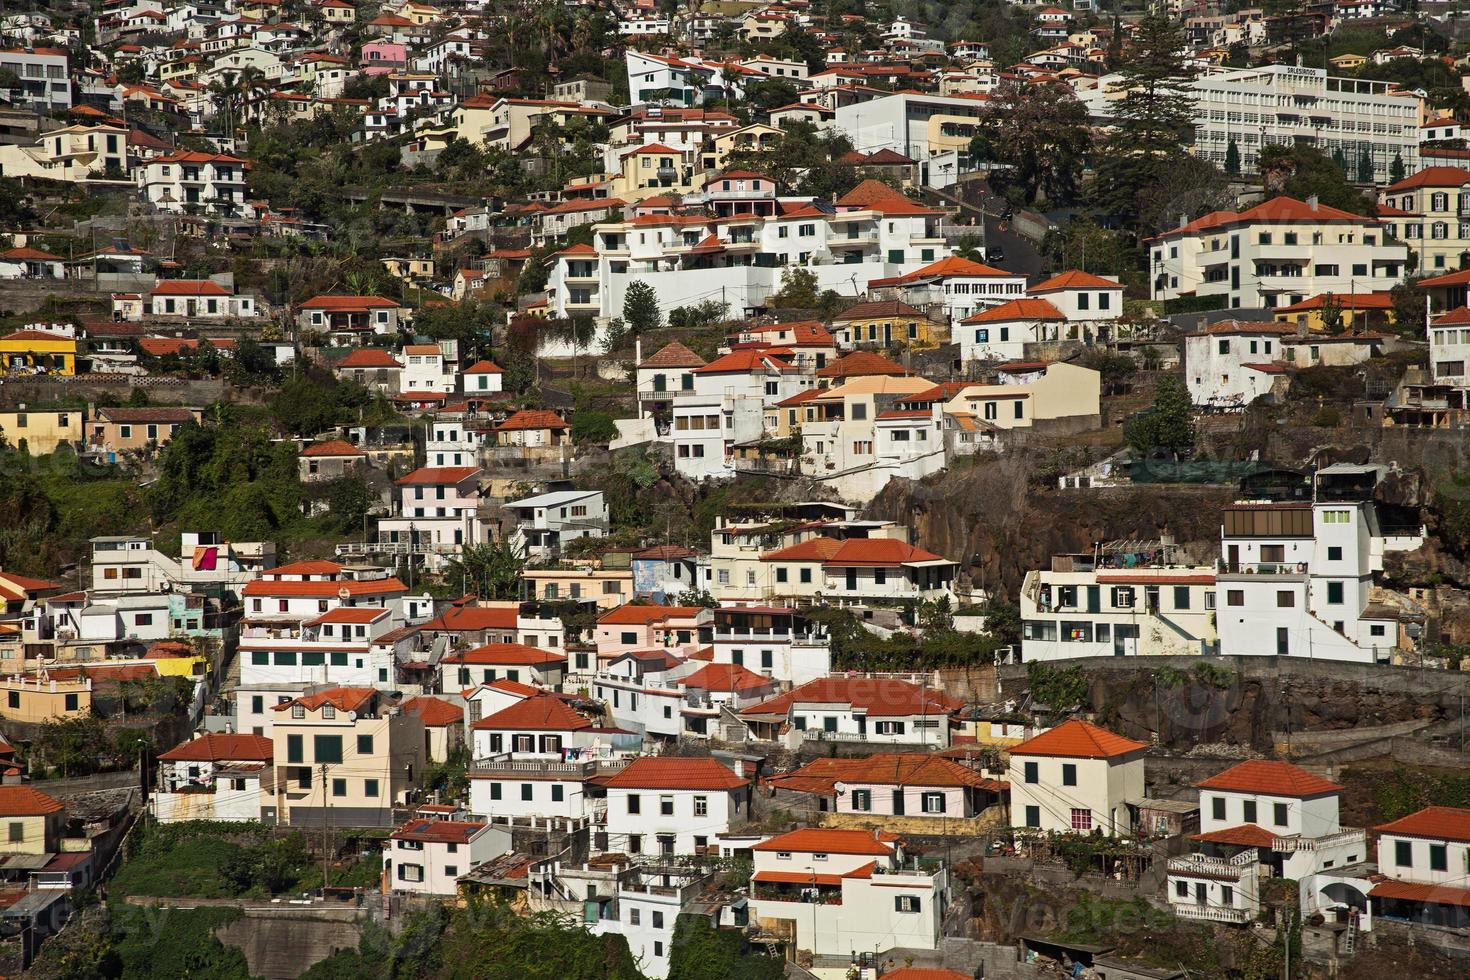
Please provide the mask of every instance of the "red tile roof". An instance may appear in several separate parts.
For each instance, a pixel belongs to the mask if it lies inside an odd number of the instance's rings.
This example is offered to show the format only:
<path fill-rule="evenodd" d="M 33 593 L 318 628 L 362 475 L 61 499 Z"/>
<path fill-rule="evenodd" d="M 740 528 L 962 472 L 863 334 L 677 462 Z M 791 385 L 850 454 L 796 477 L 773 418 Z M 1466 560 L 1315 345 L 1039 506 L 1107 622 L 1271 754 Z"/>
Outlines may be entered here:
<path fill-rule="evenodd" d="M 512 630 L 516 628 L 519 612 L 519 607 L 491 607 L 467 606 L 450 608 L 438 617 L 424 624 L 421 628 L 426 631 L 455 632 L 466 632 L 493 629 Z"/>
<path fill-rule="evenodd" d="M 465 716 L 464 710 L 459 706 L 439 698 L 427 696 L 417 696 L 406 701 L 401 705 L 405 712 L 418 715 L 426 727 L 444 727 L 458 723 L 463 723 Z"/>
<path fill-rule="evenodd" d="M 63 804 L 52 797 L 28 786 L 14 785 L 0 785 L 0 816 L 34 816 L 58 812 L 64 809 Z"/>
<path fill-rule="evenodd" d="M 741 713 L 749 715 L 787 715 L 796 704 L 841 704 L 865 709 L 869 717 L 896 717 L 930 714 L 947 715 L 961 707 L 961 703 L 931 688 L 924 688 L 900 679 L 833 676 L 812 680 L 786 693 L 743 709 Z"/>
<path fill-rule="evenodd" d="M 686 346 L 678 341 L 673 341 L 640 363 L 639 368 L 676 367 L 703 367 L 707 362 Z"/>
<path fill-rule="evenodd" d="M 1066 318 L 1050 301 L 1034 298 L 1019 298 L 977 312 L 966 318 L 961 322 L 968 324 L 1021 321 L 1060 321 Z"/>
<path fill-rule="evenodd" d="M 439 485 L 458 484 L 480 474 L 479 467 L 421 467 L 395 481 L 396 485 L 402 486 L 417 485 Z"/>
<path fill-rule="evenodd" d="M 937 754 L 923 753 L 882 753 L 863 758 L 835 758 L 815 760 L 795 772 L 771 778 L 768 782 L 776 788 L 831 795 L 835 790 L 836 783 L 928 787 L 964 787 L 998 789 L 1006 784 L 988 778 L 971 768 Z"/>
<path fill-rule="evenodd" d="M 733 351 L 704 366 L 694 369 L 693 373 L 703 374 L 726 373 L 750 373 L 770 371 L 794 371 L 793 365 L 772 355 L 767 348 L 752 348 Z"/>
<path fill-rule="evenodd" d="M 230 291 L 217 283 L 210 280 L 165 280 L 157 283 L 151 291 L 151 295 L 160 296 L 231 296 Z"/>
<path fill-rule="evenodd" d="M 1276 314 L 1308 311 L 1321 309 L 1329 297 L 1342 309 L 1351 310 L 1392 310 L 1394 303 L 1392 295 L 1388 292 L 1360 294 L 1330 293 L 1319 294 L 1308 298 L 1298 303 L 1276 308 Z"/>
<path fill-rule="evenodd" d="M 530 430 L 548 429 L 561 430 L 571 427 L 553 411 L 526 409 L 517 412 L 496 428 L 497 431 Z"/>
<path fill-rule="evenodd" d="M 368 347 L 355 349 L 336 365 L 337 368 L 401 368 L 403 365 L 384 349 Z"/>
<path fill-rule="evenodd" d="M 1121 284 L 1080 270 L 1069 270 L 1048 279 L 1028 289 L 1029 293 L 1036 294 L 1056 291 L 1082 289 L 1112 289 L 1119 290 L 1123 288 Z"/>
<path fill-rule="evenodd" d="M 301 451 L 300 455 L 304 457 L 358 457 L 366 455 L 359 448 L 342 439 L 334 439 L 312 444 Z"/>
<path fill-rule="evenodd" d="M 1430 166 L 1387 187 L 1379 193 L 1388 194 L 1424 187 L 1454 187 L 1470 184 L 1470 171 L 1458 167 L 1440 166 Z"/>
<path fill-rule="evenodd" d="M 884 974 L 884 980 L 971 980 L 971 975 L 944 968 L 912 967 L 902 967 L 891 972 Z"/>
<path fill-rule="evenodd" d="M 293 581 L 259 580 L 248 582 L 241 593 L 247 597 L 337 597 L 342 590 L 353 596 L 406 593 L 408 587 L 395 577 L 384 579 L 317 581 Z"/>
<path fill-rule="evenodd" d="M 1196 841 L 1228 844 L 1249 847 L 1261 847 L 1270 848 L 1275 840 L 1275 834 L 1255 824 L 1245 824 L 1239 826 L 1222 829 L 1210 832 L 1192 835 L 1190 839 Z"/>
<path fill-rule="evenodd" d="M 847 567 L 852 566 L 871 567 L 926 562 L 942 562 L 946 560 L 940 556 L 896 539 L 886 538 L 870 538 L 866 539 L 849 539 L 842 542 L 841 546 L 826 563 L 832 566 Z"/>
<path fill-rule="evenodd" d="M 1432 320 L 1432 326 L 1446 326 L 1470 324 L 1470 307 L 1462 305 Z"/>
<path fill-rule="evenodd" d="M 634 759 L 624 768 L 602 784 L 609 788 L 644 789 L 733 790 L 748 785 L 748 781 L 735 774 L 730 768 L 711 757 L 655 757 L 645 756 Z"/>
<path fill-rule="evenodd" d="M 1117 758 L 1147 749 L 1146 744 L 1116 734 L 1093 724 L 1073 718 L 1010 749 L 1011 755 L 1033 755 L 1075 758 Z"/>
<path fill-rule="evenodd" d="M 1344 787 L 1287 762 L 1271 760 L 1247 760 L 1200 782 L 1197 788 L 1296 798 L 1306 798 L 1339 793 Z"/>
<path fill-rule="evenodd" d="M 384 297 L 373 295 L 334 295 L 324 294 L 311 298 L 301 305 L 302 310 L 319 310 L 335 312 L 359 312 L 382 308 L 395 308 L 401 306 L 399 302 Z"/>
<path fill-rule="evenodd" d="M 22 246 L 9 249 L 0 253 L 0 260 L 20 261 L 24 260 L 45 261 L 63 261 L 61 257 L 34 248 Z"/>
<path fill-rule="evenodd" d="M 333 561 L 316 559 L 305 559 L 262 571 L 260 575 L 264 578 L 273 578 L 291 575 L 310 575 L 314 576 L 339 575 L 343 570 L 343 566 Z"/>
<path fill-rule="evenodd" d="M 1470 908 L 1470 889 L 1439 885 L 1421 884 L 1390 879 L 1377 883 L 1370 889 L 1369 896 L 1373 898 L 1456 906 Z"/>
<path fill-rule="evenodd" d="M 1019 278 L 1014 274 L 1001 269 L 958 256 L 950 256 L 898 277 L 895 283 L 902 284 L 936 278 L 956 277 L 973 278 Z"/>
<path fill-rule="evenodd" d="M 1470 808 L 1460 808 L 1444 806 L 1431 806 L 1393 821 L 1374 827 L 1375 833 L 1425 838 L 1449 841 L 1470 842 Z"/>
<path fill-rule="evenodd" d="M 273 760 L 273 747 L 271 739 L 262 736 L 250 734 L 208 733 L 158 755 L 158 761 L 259 761 L 268 762 Z"/>
<path fill-rule="evenodd" d="M 743 693 L 763 690 L 774 687 L 776 682 L 771 679 L 756 673 L 741 665 L 717 663 L 710 663 L 679 681 L 687 688 L 696 688 L 708 691 Z"/>
<path fill-rule="evenodd" d="M 816 377 L 827 378 L 841 378 L 875 376 L 906 376 L 911 373 L 908 369 L 885 357 L 870 351 L 855 351 L 837 360 L 816 372 Z"/>
<path fill-rule="evenodd" d="M 491 643 L 465 651 L 451 654 L 443 659 L 448 663 L 487 665 L 545 666 L 567 662 L 565 655 L 517 643 Z"/>
<path fill-rule="evenodd" d="M 832 558 L 841 548 L 843 542 L 827 536 L 817 536 L 790 546 L 761 554 L 760 561 L 808 561 L 825 562 Z"/>
<path fill-rule="evenodd" d="M 676 618 L 683 619 L 695 617 L 702 611 L 702 607 L 690 607 L 635 604 L 624 604 L 601 615 L 596 622 L 600 625 L 645 625 Z"/>
<path fill-rule="evenodd" d="M 488 825 L 480 822 L 416 818 L 408 821 L 390 834 L 391 839 L 416 841 L 429 843 L 468 844 L 472 838 Z"/>
<path fill-rule="evenodd" d="M 776 852 L 828 853 L 856 855 L 890 856 L 900 839 L 898 835 L 881 831 L 809 828 L 802 828 L 778 835 L 753 846 L 753 851 Z"/>
<path fill-rule="evenodd" d="M 857 304 L 844 310 L 832 319 L 834 323 L 848 322 L 861 319 L 888 317 L 904 317 L 925 318 L 925 313 L 912 306 L 897 299 Z"/>
<path fill-rule="evenodd" d="M 339 711 L 352 711 L 360 709 L 378 693 L 374 687 L 336 687 L 300 696 L 292 700 L 275 705 L 272 710 L 282 711 L 299 704 L 309 711 L 315 710 L 325 705 L 329 704 Z"/>
<path fill-rule="evenodd" d="M 462 373 L 467 374 L 502 374 L 503 370 L 489 360 L 482 359 L 464 370 Z"/>
<path fill-rule="evenodd" d="M 593 727 L 593 723 L 567 705 L 558 697 L 548 694 L 527 698 L 475 722 L 472 727 L 476 729 L 536 731 L 577 731 Z"/>

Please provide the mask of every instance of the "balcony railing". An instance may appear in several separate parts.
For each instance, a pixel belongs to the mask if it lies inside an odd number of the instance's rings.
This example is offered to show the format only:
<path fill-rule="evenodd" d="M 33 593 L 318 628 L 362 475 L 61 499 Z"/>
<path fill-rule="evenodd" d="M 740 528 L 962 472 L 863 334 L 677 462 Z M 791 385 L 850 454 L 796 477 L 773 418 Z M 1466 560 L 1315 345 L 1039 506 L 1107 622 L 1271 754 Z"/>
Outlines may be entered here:
<path fill-rule="evenodd" d="M 1308 568 L 1307 563 L 1269 562 L 1231 562 L 1222 560 L 1217 563 L 1217 572 L 1221 574 L 1231 574 L 1287 576 L 1301 576 L 1307 574 Z"/>
<path fill-rule="evenodd" d="M 1250 910 L 1218 906 L 1177 904 L 1172 907 L 1176 915 L 1181 918 L 1236 924 L 1243 924 L 1250 921 L 1254 914 Z"/>

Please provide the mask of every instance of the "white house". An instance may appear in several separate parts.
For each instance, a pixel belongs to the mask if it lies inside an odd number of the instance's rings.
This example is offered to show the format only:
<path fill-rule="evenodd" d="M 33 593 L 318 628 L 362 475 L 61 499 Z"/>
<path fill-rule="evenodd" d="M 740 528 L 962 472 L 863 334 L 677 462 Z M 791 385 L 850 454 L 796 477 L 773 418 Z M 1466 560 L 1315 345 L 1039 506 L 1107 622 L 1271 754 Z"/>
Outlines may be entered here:
<path fill-rule="evenodd" d="M 1433 805 L 1373 829 L 1378 836 L 1377 871 L 1387 878 L 1372 884 L 1370 894 L 1376 915 L 1462 929 L 1470 922 L 1470 888 L 1463 887 L 1470 872 L 1470 809 Z"/>
<path fill-rule="evenodd" d="M 784 694 L 741 710 L 740 717 L 757 737 L 774 738 L 781 727 L 789 724 L 807 740 L 835 740 L 898 745 L 916 744 L 942 748 L 950 746 L 950 718 L 962 705 L 939 691 L 891 677 L 832 676 L 809 681 Z"/>
<path fill-rule="evenodd" d="M 1097 830 L 1108 836 L 1130 836 L 1133 830 L 1129 803 L 1144 799 L 1146 745 L 1074 718 L 1010 749 L 1011 826 L 1057 832 L 1089 834 Z"/>
<path fill-rule="evenodd" d="M 395 481 L 397 512 L 394 517 L 380 520 L 378 526 L 380 540 L 391 543 L 404 543 L 412 552 L 439 555 L 458 552 L 463 546 L 484 543 L 488 531 L 479 514 L 479 483 L 481 472 L 477 466 L 456 467 L 421 467 Z"/>
<path fill-rule="evenodd" d="M 514 643 L 492 643 L 468 650 L 451 653 L 444 657 L 441 690 L 445 693 L 456 692 L 472 684 L 487 683 L 502 679 L 529 684 L 548 690 L 559 690 L 566 670 L 567 659 L 565 654 Z"/>
<path fill-rule="evenodd" d="M 272 771 L 273 749 L 271 739 L 250 734 L 207 733 L 158 755 L 157 786 L 149 798 L 150 814 L 160 823 L 194 820 L 258 822 L 262 819 L 262 807 L 271 808 L 274 798 Z"/>
<path fill-rule="evenodd" d="M 136 169 L 139 192 L 143 199 L 160 211 L 179 214 L 196 213 L 240 218 L 254 216 L 246 201 L 246 160 L 234 156 L 194 151 L 177 151 L 171 154 L 154 157 L 140 164 Z"/>
<path fill-rule="evenodd" d="M 540 560 L 559 557 L 565 545 L 581 538 L 600 538 L 605 536 L 608 528 L 609 515 L 602 491 L 567 490 L 545 493 L 505 503 L 504 509 L 515 516 L 516 525 L 509 538 L 510 546 L 523 557 Z"/>
<path fill-rule="evenodd" d="M 1274 392 L 1283 394 L 1287 380 L 1285 338 L 1296 335 L 1295 326 L 1276 322 L 1245 322 L 1226 320 L 1211 324 L 1200 331 L 1186 335 L 1184 347 L 1185 376 L 1192 402 L 1197 406 L 1218 409 L 1242 409 L 1262 396 Z"/>
<path fill-rule="evenodd" d="M 383 865 L 393 891 L 426 896 L 456 896 L 459 878 L 476 867 L 511 850 L 511 836 L 509 831 L 483 822 L 415 817 L 394 830 L 385 844 Z"/>
<path fill-rule="evenodd" d="M 875 950 L 880 958 L 888 949 L 936 949 L 950 897 L 947 868 L 922 868 L 906 857 L 902 841 L 892 833 L 851 830 L 806 828 L 769 838 L 752 846 L 753 870 L 750 882 L 750 912 L 752 920 L 770 932 L 791 935 L 794 947 L 820 955 L 849 957 L 853 950 Z"/>
<path fill-rule="evenodd" d="M 500 393 L 503 389 L 503 370 L 490 361 L 482 359 L 464 369 L 460 374 L 462 393 L 469 395 Z"/>
<path fill-rule="evenodd" d="M 749 814 L 750 783 L 713 757 L 644 757 L 636 758 L 604 782 L 607 793 L 606 821 L 607 849 L 629 854 L 690 855 L 705 853 L 711 841 L 743 822 Z"/>
<path fill-rule="evenodd" d="M 455 367 L 438 344 L 409 344 L 404 347 L 402 356 L 404 367 L 400 377 L 400 392 L 405 394 L 428 392 L 450 393 L 455 391 L 456 385 Z"/>

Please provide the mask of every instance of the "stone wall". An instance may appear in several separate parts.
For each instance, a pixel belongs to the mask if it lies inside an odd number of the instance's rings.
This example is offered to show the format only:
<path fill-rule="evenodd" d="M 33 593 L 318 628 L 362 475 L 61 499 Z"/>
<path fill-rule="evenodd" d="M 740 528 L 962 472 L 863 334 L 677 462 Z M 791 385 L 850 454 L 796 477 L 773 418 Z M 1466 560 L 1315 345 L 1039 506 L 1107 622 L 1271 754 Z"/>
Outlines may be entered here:
<path fill-rule="evenodd" d="M 285 907 L 277 909 L 247 909 L 245 916 L 220 928 L 215 935 L 222 943 L 240 948 L 245 956 L 251 975 L 268 980 L 295 978 L 311 966 L 339 950 L 357 947 L 361 939 L 361 925 L 357 911 L 295 907 Z"/>

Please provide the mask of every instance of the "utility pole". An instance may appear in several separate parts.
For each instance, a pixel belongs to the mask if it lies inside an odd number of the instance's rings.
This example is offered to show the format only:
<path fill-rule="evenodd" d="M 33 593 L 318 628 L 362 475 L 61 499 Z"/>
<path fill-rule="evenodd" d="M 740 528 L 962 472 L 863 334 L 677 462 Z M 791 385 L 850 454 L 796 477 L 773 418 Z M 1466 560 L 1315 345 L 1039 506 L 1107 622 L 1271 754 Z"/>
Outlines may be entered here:
<path fill-rule="evenodd" d="M 328 881 L 328 853 L 329 821 L 329 798 L 327 778 L 327 763 L 321 763 L 321 778 L 323 798 L 323 826 L 322 849 L 322 890 L 323 900 L 325 900 Z"/>

